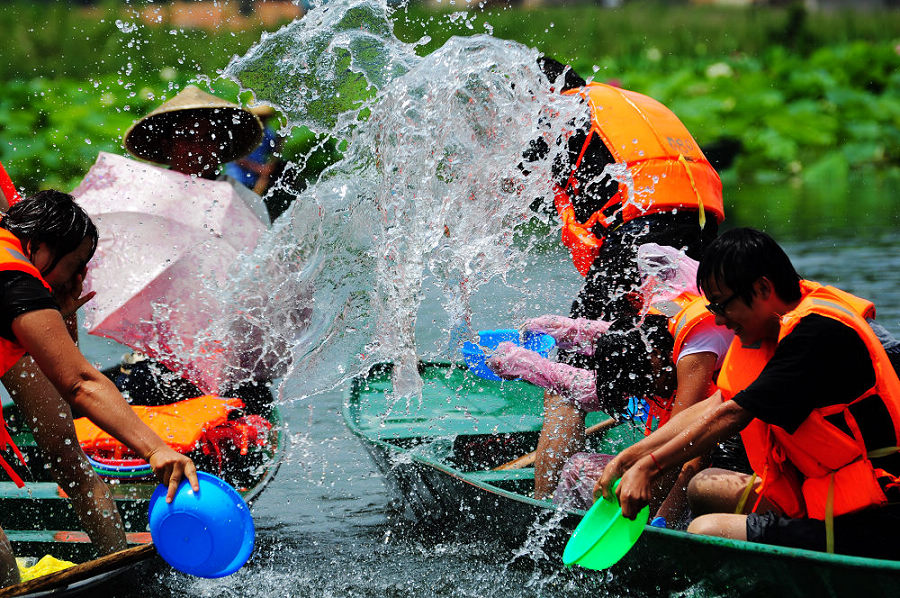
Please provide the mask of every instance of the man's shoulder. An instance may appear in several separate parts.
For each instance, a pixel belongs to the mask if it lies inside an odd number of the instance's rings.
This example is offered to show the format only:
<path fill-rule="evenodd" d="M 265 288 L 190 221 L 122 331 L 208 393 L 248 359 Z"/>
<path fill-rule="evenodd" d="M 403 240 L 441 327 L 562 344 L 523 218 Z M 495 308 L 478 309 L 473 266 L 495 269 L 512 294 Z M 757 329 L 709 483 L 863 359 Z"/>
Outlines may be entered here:
<path fill-rule="evenodd" d="M 863 343 L 859 335 L 853 328 L 838 320 L 818 313 L 811 313 L 802 317 L 790 333 L 785 336 L 785 340 L 790 339 L 791 344 L 800 341 L 810 344 L 818 349 L 841 350 L 848 343 Z"/>

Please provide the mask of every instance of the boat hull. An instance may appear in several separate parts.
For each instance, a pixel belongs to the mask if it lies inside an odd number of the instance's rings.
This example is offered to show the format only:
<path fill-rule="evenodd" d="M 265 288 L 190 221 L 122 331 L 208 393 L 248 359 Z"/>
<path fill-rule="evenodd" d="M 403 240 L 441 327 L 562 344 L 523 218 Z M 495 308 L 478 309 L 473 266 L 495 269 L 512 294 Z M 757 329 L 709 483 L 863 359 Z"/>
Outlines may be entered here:
<path fill-rule="evenodd" d="M 15 443 L 24 454 L 28 467 L 22 467 L 14 456 L 6 454 L 6 460 L 15 467 L 26 482 L 22 489 L 9 481 L 0 481 L 0 525 L 11 542 L 15 556 L 41 557 L 48 554 L 60 559 L 78 563 L 85 571 L 75 580 L 62 577 L 60 585 L 24 595 L 65 595 L 72 592 L 81 592 L 100 583 L 106 583 L 135 565 L 135 560 L 114 568 L 103 565 L 106 558 L 99 555 L 81 525 L 65 491 L 49 478 L 49 468 L 39 447 L 15 407 L 3 408 L 8 427 Z M 274 478 L 280 466 L 286 447 L 286 436 L 278 409 L 270 403 L 263 411 L 264 417 L 272 425 L 266 447 L 251 447 L 245 454 L 232 445 L 224 445 L 222 467 L 218 468 L 218 461 L 197 452 L 192 454 L 199 469 L 218 475 L 234 486 L 250 506 Z M 152 542 L 148 526 L 149 501 L 158 483 L 151 478 L 132 480 L 108 480 L 109 489 L 122 517 L 128 543 L 133 549 Z M 189 396 L 172 396 L 173 402 L 189 397 L 196 389 L 184 383 L 180 387 Z M 24 588 L 15 587 L 0 590 L 0 596 L 15 595 Z M 151 550 L 137 560 L 150 560 L 156 552 Z M 95 576 L 93 566 L 102 565 Z"/>
<path fill-rule="evenodd" d="M 496 471 L 492 468 L 511 459 L 507 447 L 533 449 L 540 423 L 541 391 L 527 390 L 524 383 L 493 383 L 473 379 L 461 365 L 431 362 L 420 367 L 425 382 L 422 400 L 396 401 L 390 394 L 390 368 L 381 365 L 356 381 L 348 394 L 343 413 L 349 428 L 360 438 L 391 490 L 397 515 L 425 529 L 462 538 L 490 538 L 508 545 L 516 554 L 550 555 L 560 570 L 562 548 L 584 512 L 556 509 L 552 503 L 532 499 L 533 469 Z M 652 594 L 686 591 L 724 595 L 760 595 L 760 591 L 782 596 L 845 596 L 862 591 L 876 595 L 895 595 L 900 584 L 900 562 L 854 557 L 701 536 L 648 526 L 631 552 L 610 570 L 611 575 L 589 574 L 632 590 L 641 589 Z M 597 442 L 594 449 L 611 453 L 640 438 L 640 429 L 619 426 Z M 497 447 L 499 454 L 491 460 L 474 447 Z"/>

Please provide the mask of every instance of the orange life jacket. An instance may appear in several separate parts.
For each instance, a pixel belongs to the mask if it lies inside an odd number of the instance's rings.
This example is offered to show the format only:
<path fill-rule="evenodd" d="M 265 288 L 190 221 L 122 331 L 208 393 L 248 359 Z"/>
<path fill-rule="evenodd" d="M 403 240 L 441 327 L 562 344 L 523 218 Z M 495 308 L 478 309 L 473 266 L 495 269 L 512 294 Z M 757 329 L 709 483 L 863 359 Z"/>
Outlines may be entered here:
<path fill-rule="evenodd" d="M 50 291 L 50 287 L 37 269 L 25 255 L 21 241 L 14 235 L 5 229 L 0 228 L 0 271 L 20 271 L 34 276 Z M 26 353 L 25 349 L 15 341 L 0 338 L 0 375 L 7 373 Z M 3 422 L 0 422 L 0 451 L 10 446 L 23 464 L 25 463 L 23 456 L 13 442 Z M 4 459 L 0 458 L 0 465 L 7 473 L 17 486 L 21 487 L 25 484 Z M 2 410 L 0 410 L 0 420 L 2 420 Z"/>
<path fill-rule="evenodd" d="M 19 201 L 19 195 L 12 181 L 6 172 L 1 162 L 0 165 L 0 193 L 5 199 L 9 207 Z"/>
<path fill-rule="evenodd" d="M 34 276 L 50 291 L 50 286 L 42 277 L 37 269 L 25 255 L 21 241 L 14 235 L 5 229 L 0 228 L 0 271 L 20 271 Z M 17 342 L 0 338 L 0 375 L 4 374 L 24 356 L 25 350 Z"/>
<path fill-rule="evenodd" d="M 683 292 L 677 297 L 669 301 L 652 305 L 649 312 L 655 314 L 665 315 L 668 319 L 668 329 L 674 340 L 671 363 L 677 364 L 680 353 L 690 333 L 701 323 L 715 317 L 706 308 L 707 301 L 705 297 L 688 292 Z M 665 399 L 656 397 L 648 402 L 649 410 L 645 435 L 649 435 L 652 430 L 653 419 L 657 424 L 657 428 L 668 422 L 677 394 Z M 707 397 L 716 392 L 717 388 L 712 378 L 707 391 Z"/>
<path fill-rule="evenodd" d="M 782 318 L 777 342 L 764 343 L 758 348 L 743 347 L 736 337 L 728 353 L 718 380 L 724 399 L 729 399 L 753 382 L 774 353 L 777 344 L 807 315 L 817 314 L 832 318 L 852 328 L 865 343 L 875 370 L 876 384 L 851 402 L 815 409 L 794 433 L 790 434 L 780 427 L 755 420 L 741 433 L 753 471 L 762 478 L 760 495 L 776 505 L 789 517 L 807 517 L 829 521 L 832 517 L 887 503 L 878 479 L 888 474 L 874 470 L 869 454 L 872 450 L 886 447 L 866 447 L 857 423 L 849 409 L 851 405 L 873 395 L 881 397 L 892 419 L 895 435 L 900 436 L 900 382 L 881 344 L 864 318 L 874 316 L 874 307 L 870 302 L 829 286 L 803 280 L 801 303 Z M 851 433 L 847 434 L 824 418 L 838 414 L 843 417 Z"/>
<path fill-rule="evenodd" d="M 604 229 L 616 222 L 626 222 L 643 215 L 686 208 L 698 210 L 700 227 L 704 226 L 707 213 L 712 214 L 718 222 L 725 220 L 720 178 L 681 121 L 667 108 L 656 100 L 638 93 L 599 83 L 592 83 L 584 87 L 563 93 L 570 95 L 580 94 L 587 100 L 591 114 L 591 128 L 564 188 L 555 188 L 555 205 L 562 221 L 562 241 L 570 249 L 575 266 L 582 275 L 586 275 L 603 242 L 591 230 L 598 224 Z M 618 192 L 600 209 L 582 223 L 577 219 L 572 202 L 577 193 L 574 176 L 594 135 L 598 136 L 617 163 L 625 164 L 633 183 L 633 191 L 620 181 Z"/>
<path fill-rule="evenodd" d="M 182 453 L 188 453 L 202 447 L 201 442 L 208 431 L 227 423 L 231 412 L 244 407 L 243 401 L 236 398 L 222 398 L 211 395 L 205 395 L 176 403 L 158 406 L 132 406 L 133 412 L 173 449 Z M 76 435 L 85 453 L 120 459 L 131 452 L 127 447 L 86 418 L 77 418 L 75 422 Z"/>

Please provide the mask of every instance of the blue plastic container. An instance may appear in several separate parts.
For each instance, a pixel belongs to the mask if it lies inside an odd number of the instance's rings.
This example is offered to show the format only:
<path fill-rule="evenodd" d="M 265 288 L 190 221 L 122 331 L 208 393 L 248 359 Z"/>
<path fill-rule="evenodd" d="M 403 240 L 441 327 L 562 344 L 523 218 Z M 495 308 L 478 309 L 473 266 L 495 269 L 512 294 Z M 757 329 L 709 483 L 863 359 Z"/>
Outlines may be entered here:
<path fill-rule="evenodd" d="M 178 570 L 198 577 L 215 578 L 227 576 L 241 568 L 254 549 L 255 529 L 248 507 L 236 490 L 223 480 L 208 473 L 198 472 L 200 491 L 195 493 L 186 480 L 182 481 L 171 504 L 165 502 L 167 487 L 159 484 L 151 498 L 149 509 L 149 525 L 152 538 L 160 556 Z"/>
<path fill-rule="evenodd" d="M 461 352 L 470 372 L 484 379 L 496 381 L 502 380 L 487 365 L 485 361 L 487 357 L 485 350 L 493 350 L 502 342 L 510 342 L 536 352 L 547 358 L 550 351 L 556 344 L 552 336 L 546 334 L 526 332 L 523 342 L 520 337 L 520 331 L 516 329 L 479 330 L 479 343 L 477 344 L 468 341 L 463 344 Z"/>

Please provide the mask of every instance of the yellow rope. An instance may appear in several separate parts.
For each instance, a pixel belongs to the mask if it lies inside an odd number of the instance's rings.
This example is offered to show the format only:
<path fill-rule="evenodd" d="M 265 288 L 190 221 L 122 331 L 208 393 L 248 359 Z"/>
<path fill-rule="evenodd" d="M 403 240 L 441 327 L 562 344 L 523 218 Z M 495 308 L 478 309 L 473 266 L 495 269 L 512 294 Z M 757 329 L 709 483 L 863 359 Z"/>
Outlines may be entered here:
<path fill-rule="evenodd" d="M 683 154 L 679 153 L 678 160 L 683 166 L 688 176 L 692 188 L 698 200 L 699 214 L 699 225 L 702 230 L 705 226 L 706 218 L 704 205 L 702 197 L 697 187 L 693 176 L 687 161 Z"/>
<path fill-rule="evenodd" d="M 834 496 L 835 474 L 831 472 L 827 496 L 825 518 L 826 544 L 826 551 L 830 554 L 834 554 Z"/>
<path fill-rule="evenodd" d="M 751 476 L 749 482 L 744 490 L 742 494 L 735 510 L 735 514 L 743 514 L 744 508 L 749 497 L 751 491 L 757 478 L 757 474 L 754 472 Z"/>
<path fill-rule="evenodd" d="M 891 455 L 895 453 L 900 452 L 900 447 L 896 446 L 884 447 L 886 448 L 875 449 L 867 453 L 867 457 L 870 459 L 883 457 Z"/>

